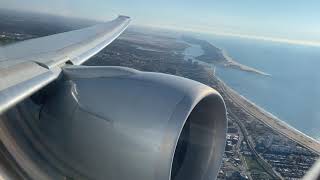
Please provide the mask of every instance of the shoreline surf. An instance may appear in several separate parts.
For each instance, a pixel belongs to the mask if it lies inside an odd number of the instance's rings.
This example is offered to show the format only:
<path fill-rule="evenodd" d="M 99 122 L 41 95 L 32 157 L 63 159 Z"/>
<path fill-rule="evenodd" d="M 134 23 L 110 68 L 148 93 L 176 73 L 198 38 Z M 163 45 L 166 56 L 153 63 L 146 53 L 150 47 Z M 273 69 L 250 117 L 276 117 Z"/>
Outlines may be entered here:
<path fill-rule="evenodd" d="M 250 114 L 255 117 L 260 121 L 275 131 L 292 140 L 302 145 L 312 151 L 318 154 L 320 154 L 320 142 L 298 130 L 269 112 L 254 103 L 230 87 L 222 80 L 219 77 L 215 76 L 218 80 L 220 84 L 219 85 L 224 89 L 224 93 L 228 94 L 231 99 L 237 104 Z"/>
<path fill-rule="evenodd" d="M 274 115 L 268 111 L 251 101 L 229 86 L 219 77 L 215 74 L 215 78 L 219 81 L 219 85 L 224 89 L 224 93 L 228 94 L 232 99 L 236 103 L 246 111 L 250 114 L 255 117 L 261 122 L 275 131 L 284 136 L 294 141 L 312 151 L 320 155 L 320 142 L 317 140 L 309 136 L 298 130 L 284 121 Z M 223 56 L 225 57 L 228 62 L 236 64 L 241 64 L 235 61 L 227 54 L 225 50 L 218 48 L 223 52 Z M 270 76 L 272 75 L 256 70 L 255 73 L 259 73 L 261 75 Z M 242 65 L 249 68 L 249 66 Z M 213 65 L 215 64 L 207 63 Z M 198 57 L 194 57 L 195 59 Z M 246 70 L 241 69 L 244 71 Z"/>

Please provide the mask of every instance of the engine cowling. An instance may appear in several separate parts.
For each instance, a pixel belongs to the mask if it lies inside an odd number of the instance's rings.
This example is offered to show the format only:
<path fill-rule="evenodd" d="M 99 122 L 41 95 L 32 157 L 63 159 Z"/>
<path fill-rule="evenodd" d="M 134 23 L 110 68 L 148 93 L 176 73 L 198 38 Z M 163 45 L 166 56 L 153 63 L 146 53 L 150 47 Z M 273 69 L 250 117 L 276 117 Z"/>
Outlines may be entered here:
<path fill-rule="evenodd" d="M 219 170 L 225 145 L 226 131 L 226 111 L 224 101 L 217 91 L 203 84 L 187 79 L 166 74 L 144 72 L 122 67 L 98 67 L 70 66 L 63 69 L 64 76 L 54 86 L 53 92 L 45 101 L 34 127 L 39 135 L 41 141 L 65 167 L 71 167 L 74 172 L 79 172 L 81 176 L 89 179 L 142 180 L 200 180 L 215 179 Z"/>

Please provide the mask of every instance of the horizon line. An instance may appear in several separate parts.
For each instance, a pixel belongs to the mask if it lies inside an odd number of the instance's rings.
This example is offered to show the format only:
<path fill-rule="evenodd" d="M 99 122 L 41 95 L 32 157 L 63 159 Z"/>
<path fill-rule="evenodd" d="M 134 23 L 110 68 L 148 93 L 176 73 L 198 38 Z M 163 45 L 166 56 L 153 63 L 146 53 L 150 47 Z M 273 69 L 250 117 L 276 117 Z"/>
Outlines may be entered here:
<path fill-rule="evenodd" d="M 136 23 L 133 23 L 132 25 L 150 28 L 157 28 L 175 31 L 182 31 L 196 33 L 201 33 L 206 34 L 223 36 L 234 37 L 249 39 L 260 40 L 265 41 L 282 43 L 296 45 L 309 46 L 316 47 L 320 47 L 320 41 L 303 40 L 299 39 L 291 39 L 279 37 L 266 36 L 258 35 L 251 34 L 239 33 L 221 32 L 212 30 L 205 30 L 190 28 L 176 28 L 175 26 L 157 25 L 152 25 Z M 0 8 L 0 9 L 12 11 L 17 11 L 23 13 L 32 13 L 49 15 L 56 16 L 64 18 L 73 18 L 86 20 L 91 21 L 103 22 L 106 21 L 100 18 L 87 18 L 76 16 L 65 15 L 46 12 L 33 11 L 25 10 L 19 10 L 7 8 Z"/>
<path fill-rule="evenodd" d="M 149 25 L 147 25 L 135 24 L 133 25 L 140 26 L 150 28 L 156 28 L 169 30 L 176 31 L 182 31 L 194 33 L 201 33 L 205 34 L 214 35 L 224 36 L 241 38 L 259 40 L 265 41 L 282 43 L 295 45 L 299 45 L 316 47 L 320 47 L 320 41 L 315 41 L 296 39 L 291 39 L 279 37 L 265 36 L 240 33 L 221 32 L 208 30 L 200 30 L 188 28 L 178 28 L 170 26 Z"/>

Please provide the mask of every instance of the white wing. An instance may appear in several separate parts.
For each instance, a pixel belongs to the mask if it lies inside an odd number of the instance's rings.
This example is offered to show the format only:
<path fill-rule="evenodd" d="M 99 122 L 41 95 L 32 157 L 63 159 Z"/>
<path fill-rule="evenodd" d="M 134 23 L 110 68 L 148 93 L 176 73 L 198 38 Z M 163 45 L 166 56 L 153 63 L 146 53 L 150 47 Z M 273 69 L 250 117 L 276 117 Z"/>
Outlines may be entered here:
<path fill-rule="evenodd" d="M 124 31 L 130 22 L 130 18 L 126 16 L 119 16 L 115 20 L 94 26 L 82 29 L 24 41 L 0 48 L 0 114 L 6 110 L 54 80 L 58 77 L 61 71 L 60 68 L 66 64 L 80 65 L 108 45 Z"/>

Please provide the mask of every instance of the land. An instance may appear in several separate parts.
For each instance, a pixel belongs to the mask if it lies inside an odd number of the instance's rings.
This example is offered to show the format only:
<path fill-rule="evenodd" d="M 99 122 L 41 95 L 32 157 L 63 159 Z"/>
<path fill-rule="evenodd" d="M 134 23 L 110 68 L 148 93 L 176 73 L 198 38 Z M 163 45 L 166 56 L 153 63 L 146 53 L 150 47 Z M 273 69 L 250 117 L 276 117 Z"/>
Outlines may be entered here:
<path fill-rule="evenodd" d="M 183 36 L 182 39 L 188 43 L 200 45 L 203 50 L 204 50 L 204 54 L 201 55 L 195 58 L 197 59 L 204 62 L 208 63 L 212 63 L 216 65 L 222 65 L 228 68 L 238 69 L 239 70 L 257 74 L 259 75 L 268 76 L 272 76 L 269 74 L 259 70 L 252 67 L 247 66 L 238 62 L 231 58 L 225 50 L 218 48 L 210 43 L 204 40 L 196 39 L 192 37 L 187 36 Z"/>
<path fill-rule="evenodd" d="M 227 107 L 228 117 L 228 129 L 226 149 L 221 170 L 218 179 L 286 179 L 301 178 L 312 165 L 319 156 L 319 144 L 314 140 L 296 131 L 290 127 L 270 115 L 241 96 L 229 87 L 218 78 L 214 74 L 212 67 L 192 61 L 184 60 L 183 50 L 189 46 L 186 42 L 180 41 L 179 37 L 175 38 L 157 35 L 158 36 L 147 35 L 144 33 L 131 31 L 129 30 L 109 46 L 85 64 L 88 65 L 124 66 L 133 68 L 144 71 L 161 72 L 189 78 L 206 84 L 218 90 L 224 98 Z"/>
<path fill-rule="evenodd" d="M 312 165 L 319 156 L 319 144 L 315 141 L 296 131 L 280 121 L 276 119 L 241 96 L 216 77 L 211 67 L 195 62 L 184 60 L 183 49 L 187 48 L 188 44 L 180 41 L 178 37 L 175 39 L 171 37 L 146 35 L 140 32 L 127 31 L 107 48 L 86 63 L 88 65 L 112 65 L 129 67 L 144 71 L 161 72 L 186 77 L 206 84 L 214 88 L 220 92 L 224 98 L 227 106 L 229 127 L 228 130 L 226 150 L 223 163 L 219 177 L 221 179 L 237 179 L 241 178 L 246 179 L 280 179 L 301 178 Z M 277 125 L 281 124 L 281 130 Z"/>
<path fill-rule="evenodd" d="M 134 68 L 143 71 L 148 71 L 166 73 L 189 78 L 198 81 L 214 88 L 223 96 L 226 104 L 228 121 L 227 142 L 223 159 L 223 163 L 219 174 L 218 179 L 297 179 L 302 177 L 319 157 L 320 146 L 318 142 L 295 130 L 286 124 L 280 121 L 243 97 L 229 87 L 215 75 L 211 66 L 187 60 L 184 59 L 184 50 L 189 47 L 190 41 L 186 41 L 180 38 L 177 34 L 159 33 L 146 29 L 129 29 L 110 45 L 88 61 L 87 60 L 86 65 L 93 66 L 97 65 L 114 66 L 124 66 Z M 6 38 L 12 39 L 10 43 L 21 40 L 51 34 L 40 28 L 35 32 L 32 32 L 35 27 L 28 29 L 23 32 L 10 31 L 14 26 L 12 22 L 9 29 L 0 20 L 0 32 L 6 34 Z M 213 49 L 202 47 L 208 60 L 216 59 L 216 57 L 225 58 L 222 51 L 218 48 Z M 54 32 L 62 32 L 70 29 L 69 26 Z M 42 23 L 34 23 L 38 26 Z M 227 61 L 222 58 L 221 62 Z M 210 43 L 206 45 L 212 47 Z"/>
<path fill-rule="evenodd" d="M 255 105 L 251 102 L 226 85 L 225 83 L 220 80 L 219 80 L 221 83 L 221 87 L 223 87 L 224 91 L 233 102 L 239 106 L 249 114 L 254 117 L 258 119 L 263 123 L 274 130 L 274 131 L 278 132 L 282 134 L 288 138 L 296 142 L 305 146 L 305 147 L 318 154 L 320 154 L 320 143 L 314 139 L 304 134 L 277 118 L 272 115 L 259 107 Z"/>
<path fill-rule="evenodd" d="M 95 21 L 86 20 L 74 18 L 67 18 L 63 17 L 44 14 L 40 14 L 28 12 L 15 11 L 11 10 L 3 9 L 2 10 L 0 6 L 0 45 L 6 45 L 18 41 L 30 39 L 32 38 L 45 36 L 72 30 L 81 28 L 92 25 L 98 23 Z"/>

